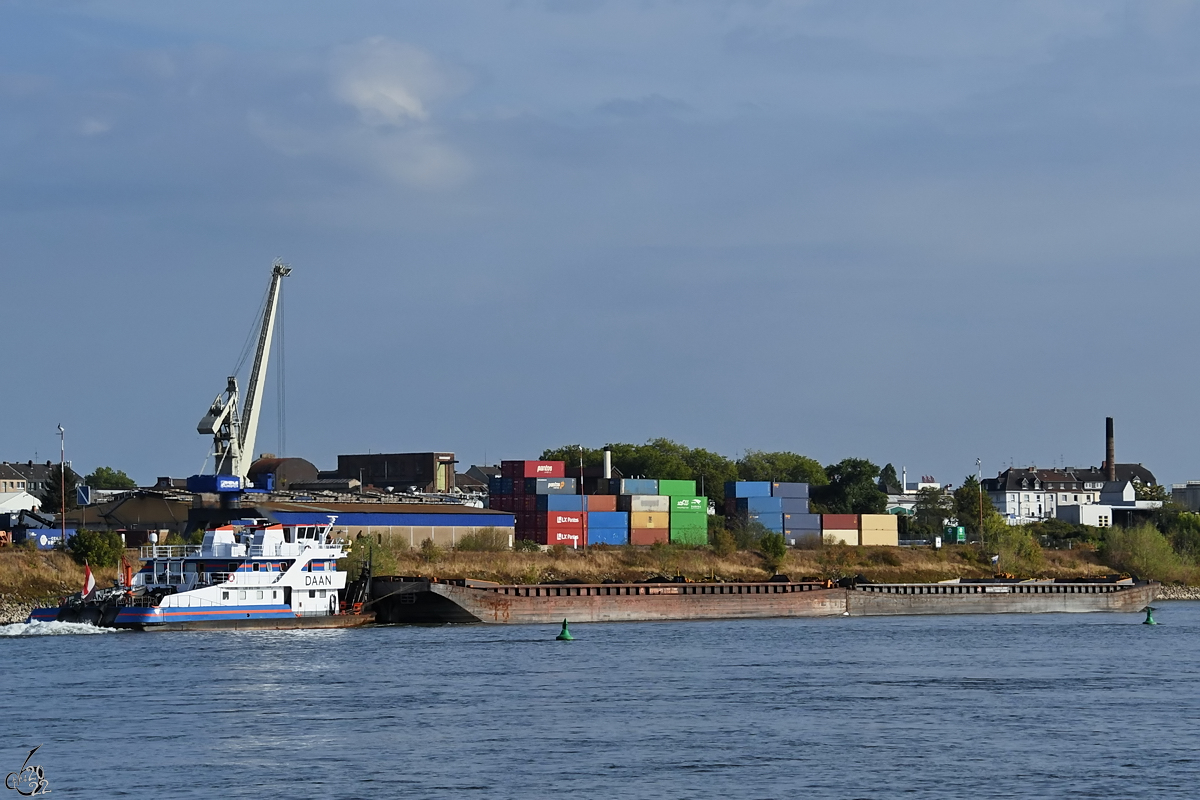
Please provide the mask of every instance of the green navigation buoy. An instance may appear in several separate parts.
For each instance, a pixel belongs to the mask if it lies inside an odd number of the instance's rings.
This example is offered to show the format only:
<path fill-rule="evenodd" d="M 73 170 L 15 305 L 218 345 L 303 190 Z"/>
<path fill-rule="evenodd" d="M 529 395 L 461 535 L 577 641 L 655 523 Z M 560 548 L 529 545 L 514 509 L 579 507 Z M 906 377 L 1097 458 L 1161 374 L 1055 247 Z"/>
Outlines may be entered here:
<path fill-rule="evenodd" d="M 564 618 L 561 631 L 555 639 L 559 641 L 572 641 L 574 638 L 570 632 L 568 626 L 568 621 Z"/>
<path fill-rule="evenodd" d="M 1146 620 L 1143 621 L 1143 624 L 1148 625 L 1157 625 L 1158 623 L 1154 620 L 1153 616 L 1153 612 L 1158 609 L 1148 606 L 1143 609 L 1147 615 Z"/>

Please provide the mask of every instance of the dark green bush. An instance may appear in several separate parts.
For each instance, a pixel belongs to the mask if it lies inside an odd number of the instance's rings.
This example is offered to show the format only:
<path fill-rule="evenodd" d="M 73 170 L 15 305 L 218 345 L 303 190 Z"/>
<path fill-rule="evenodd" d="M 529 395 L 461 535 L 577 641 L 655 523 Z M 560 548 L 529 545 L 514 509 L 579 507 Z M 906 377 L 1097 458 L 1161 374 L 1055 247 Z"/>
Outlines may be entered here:
<path fill-rule="evenodd" d="M 101 567 L 109 567 L 117 565 L 124 551 L 124 545 L 118 533 L 110 531 L 96 531 L 80 529 L 68 540 L 68 547 L 75 561 L 80 564 L 87 563 L 92 566 Z"/>

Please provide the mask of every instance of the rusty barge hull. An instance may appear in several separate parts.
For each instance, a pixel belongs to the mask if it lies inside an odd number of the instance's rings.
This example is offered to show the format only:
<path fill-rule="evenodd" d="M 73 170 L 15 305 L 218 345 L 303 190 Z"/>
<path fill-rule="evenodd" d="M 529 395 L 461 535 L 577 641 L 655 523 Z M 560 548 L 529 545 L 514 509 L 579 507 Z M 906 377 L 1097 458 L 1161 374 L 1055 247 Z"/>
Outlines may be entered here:
<path fill-rule="evenodd" d="M 947 585 L 912 584 L 833 589 L 818 582 L 615 584 L 574 584 L 523 586 L 459 580 L 445 581 L 402 578 L 375 578 L 373 606 L 379 623 L 437 624 L 442 623 L 549 624 L 568 619 L 572 622 L 604 622 L 932 614 L 1048 613 L 1059 612 L 1138 611 L 1155 598 L 1159 584 L 1122 585 L 1110 584 L 1063 585 L 1045 583 L 1001 592 L 981 585 Z"/>

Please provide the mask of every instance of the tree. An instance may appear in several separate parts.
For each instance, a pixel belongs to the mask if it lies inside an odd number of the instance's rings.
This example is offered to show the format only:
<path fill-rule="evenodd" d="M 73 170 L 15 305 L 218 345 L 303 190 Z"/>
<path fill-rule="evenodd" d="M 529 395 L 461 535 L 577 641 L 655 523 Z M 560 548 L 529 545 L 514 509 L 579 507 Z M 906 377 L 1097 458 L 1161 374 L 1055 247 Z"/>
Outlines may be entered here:
<path fill-rule="evenodd" d="M 91 488 L 100 489 L 129 489 L 136 488 L 137 483 L 121 470 L 115 470 L 105 465 L 97 468 L 84 479 L 84 483 Z"/>
<path fill-rule="evenodd" d="M 693 449 L 664 438 L 658 438 L 641 445 L 622 443 L 611 443 L 605 446 L 611 451 L 612 465 L 626 477 L 644 476 L 659 479 L 694 480 L 699 491 L 703 485 L 703 494 L 721 506 L 724 502 L 724 482 L 738 479 L 736 464 L 723 456 L 700 448 Z M 541 458 L 545 460 L 560 460 L 577 467 L 580 456 L 580 445 L 567 445 L 543 451 Z M 583 452 L 584 467 L 595 467 L 603 463 L 603 448 L 585 448 Z"/>
<path fill-rule="evenodd" d="M 900 480 L 893 465 L 889 463 L 884 466 L 880 473 L 878 486 L 880 490 L 887 494 L 902 494 L 903 488 L 900 484 Z"/>
<path fill-rule="evenodd" d="M 952 496 L 944 489 L 929 487 L 918 490 L 914 510 L 914 515 L 910 528 L 919 535 L 926 538 L 931 538 L 941 534 L 945 525 L 945 519 L 953 514 L 954 505 Z"/>
<path fill-rule="evenodd" d="M 1140 481 L 1134 481 L 1135 496 L 1136 500 L 1144 500 L 1165 502 L 1170 501 L 1171 497 L 1163 486 L 1155 484 L 1145 484 Z"/>
<path fill-rule="evenodd" d="M 759 539 L 758 546 L 764 557 L 768 568 L 773 573 L 777 573 L 780 566 L 784 563 L 787 553 L 787 547 L 783 534 L 776 532 L 768 532 Z"/>
<path fill-rule="evenodd" d="M 980 520 L 995 512 L 994 506 L 989 495 L 985 492 L 981 492 L 979 482 L 974 475 L 965 477 L 963 484 L 953 492 L 953 510 L 952 515 L 956 517 L 959 525 L 965 527 L 969 540 L 979 539 L 980 534 Z"/>
<path fill-rule="evenodd" d="M 80 564 L 87 563 L 92 566 L 103 567 L 115 566 L 124 552 L 124 545 L 118 533 L 111 531 L 96 531 L 80 529 L 69 540 L 67 545 L 75 561 Z"/>
<path fill-rule="evenodd" d="M 848 458 L 824 468 L 829 481 L 828 485 L 815 487 L 810 492 L 815 505 L 826 513 L 867 514 L 880 514 L 886 511 L 887 495 L 878 488 L 877 482 L 880 474 L 880 468 L 866 459 Z"/>
<path fill-rule="evenodd" d="M 76 498 L 76 493 L 79 477 L 68 464 L 65 468 L 65 488 L 62 481 L 63 473 L 59 466 L 52 466 L 42 498 L 42 511 L 57 514 L 63 510 L 64 488 L 65 490 L 65 510 L 71 510 L 77 507 Z"/>
<path fill-rule="evenodd" d="M 829 480 L 823 467 L 814 459 L 790 452 L 770 452 L 747 450 L 737 464 L 738 478 L 747 481 L 774 481 L 808 483 L 812 486 L 821 486 L 829 484 Z"/>

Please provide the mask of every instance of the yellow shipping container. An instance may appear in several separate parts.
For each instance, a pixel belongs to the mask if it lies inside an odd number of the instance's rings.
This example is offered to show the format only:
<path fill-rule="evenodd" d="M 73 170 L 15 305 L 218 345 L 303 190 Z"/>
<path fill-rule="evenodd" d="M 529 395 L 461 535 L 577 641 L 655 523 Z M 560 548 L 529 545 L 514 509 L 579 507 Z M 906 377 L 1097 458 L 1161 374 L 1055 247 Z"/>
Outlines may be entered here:
<path fill-rule="evenodd" d="M 639 512 L 635 511 L 629 513 L 629 522 L 630 528 L 639 529 L 669 529 L 670 514 L 666 512 Z"/>
<path fill-rule="evenodd" d="M 860 530 L 865 531 L 869 530 L 888 531 L 894 532 L 898 530 L 898 524 L 896 515 L 886 514 L 872 514 L 860 516 Z"/>
<path fill-rule="evenodd" d="M 859 531 L 855 529 L 848 529 L 844 530 L 834 529 L 825 529 L 822 531 L 824 544 L 837 544 L 841 543 L 853 546 L 858 546 L 859 542 Z"/>
<path fill-rule="evenodd" d="M 898 546 L 898 532 L 894 529 L 890 531 L 880 530 L 872 530 L 864 529 L 860 535 L 860 541 L 863 546 Z"/>

